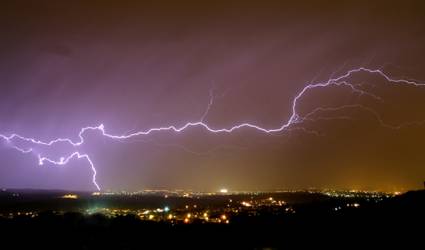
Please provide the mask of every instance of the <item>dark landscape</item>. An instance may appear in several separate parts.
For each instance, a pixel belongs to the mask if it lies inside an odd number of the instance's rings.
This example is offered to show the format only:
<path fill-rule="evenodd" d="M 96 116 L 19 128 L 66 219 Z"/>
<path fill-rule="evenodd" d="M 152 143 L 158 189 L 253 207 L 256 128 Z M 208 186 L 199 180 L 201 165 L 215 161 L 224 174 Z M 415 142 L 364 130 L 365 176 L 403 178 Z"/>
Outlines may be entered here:
<path fill-rule="evenodd" d="M 425 201 L 425 191 L 413 191 L 396 195 L 392 194 L 350 191 L 285 191 L 266 193 L 210 194 L 178 194 L 164 191 L 152 192 L 141 192 L 134 194 L 109 194 L 71 193 L 62 191 L 16 190 L 1 191 L 0 201 L 2 242 L 18 247 L 33 247 L 71 249 L 139 249 L 178 247 L 188 248 L 251 249 L 279 249 L 294 245 L 303 246 L 317 241 L 317 245 L 328 246 L 342 244 L 357 245 L 368 244 L 387 245 L 391 242 L 407 241 L 412 245 L 423 241 L 423 233 Z M 146 211 L 155 216 L 148 217 Z M 221 220 L 222 215 L 226 216 L 225 220 Z M 190 213 L 190 219 L 185 221 Z"/>

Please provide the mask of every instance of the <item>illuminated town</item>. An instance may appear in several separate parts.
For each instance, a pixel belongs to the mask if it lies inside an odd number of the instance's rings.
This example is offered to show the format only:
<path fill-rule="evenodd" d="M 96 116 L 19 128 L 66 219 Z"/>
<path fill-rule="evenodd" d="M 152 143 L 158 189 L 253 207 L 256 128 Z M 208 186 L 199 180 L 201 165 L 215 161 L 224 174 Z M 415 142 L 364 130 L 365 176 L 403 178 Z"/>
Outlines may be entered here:
<path fill-rule="evenodd" d="M 156 190 L 147 190 L 136 192 L 108 192 L 80 193 L 66 193 L 59 195 L 47 195 L 42 199 L 51 199 L 66 206 L 62 209 L 52 210 L 51 212 L 58 215 L 73 211 L 81 213 L 89 216 L 97 214 L 112 218 L 127 216 L 134 216 L 143 221 L 167 222 L 173 224 L 211 223 L 230 224 L 233 218 L 244 216 L 253 217 L 265 214 L 282 215 L 288 215 L 297 213 L 297 208 L 309 203 L 324 200 L 328 202 L 327 206 L 329 211 L 337 211 L 356 208 L 360 208 L 362 205 L 369 206 L 401 194 L 400 192 L 389 193 L 352 190 L 343 191 L 333 190 L 290 190 L 270 192 L 253 192 L 245 191 L 241 192 L 224 190 L 205 193 L 200 192 Z M 0 217 L 11 219 L 17 217 L 36 217 L 42 210 L 31 210 L 29 206 L 22 210 L 13 209 L 7 212 L 3 206 Z M 28 192 L 21 194 L 4 189 L 1 193 L 3 199 L 8 197 L 17 200 L 24 196 L 28 196 Z M 90 207 L 80 205 L 90 203 Z M 155 208 L 154 204 L 164 204 Z M 125 203 L 131 204 L 125 208 Z M 105 207 L 101 204 L 110 204 Z"/>

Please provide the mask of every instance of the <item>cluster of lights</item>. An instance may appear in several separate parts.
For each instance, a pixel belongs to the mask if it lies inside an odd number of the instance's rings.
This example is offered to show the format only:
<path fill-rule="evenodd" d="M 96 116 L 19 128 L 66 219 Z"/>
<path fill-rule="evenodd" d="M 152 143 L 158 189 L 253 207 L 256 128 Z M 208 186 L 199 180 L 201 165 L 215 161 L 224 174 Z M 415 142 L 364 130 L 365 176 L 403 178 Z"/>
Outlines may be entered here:
<path fill-rule="evenodd" d="M 0 213 L 0 218 L 5 218 L 12 219 L 18 216 L 24 216 L 32 218 L 34 218 L 38 216 L 38 212 L 30 211 L 25 211 L 21 212 L 20 211 L 16 212 L 11 212 L 6 214 Z"/>
<path fill-rule="evenodd" d="M 358 203 L 350 203 L 352 204 L 349 203 L 345 205 L 348 207 L 352 207 L 356 208 L 360 207 L 360 204 Z"/>
<path fill-rule="evenodd" d="M 272 197 L 270 197 L 268 198 L 263 200 L 255 201 L 252 200 L 248 201 L 241 201 L 240 203 L 242 206 L 247 208 L 251 207 L 264 206 L 282 206 L 286 205 L 286 202 L 282 200 L 276 200 Z"/>
<path fill-rule="evenodd" d="M 250 202 L 242 201 L 241 204 L 246 207 L 252 207 L 252 204 Z"/>
<path fill-rule="evenodd" d="M 369 198 L 374 199 L 378 198 L 380 199 L 385 198 L 389 198 L 396 194 L 392 193 L 388 193 L 371 191 L 350 190 L 349 191 L 331 190 L 326 190 L 322 192 L 319 192 L 323 194 L 331 197 L 342 198 Z"/>
<path fill-rule="evenodd" d="M 61 198 L 66 199 L 78 199 L 78 195 L 74 194 L 66 194 L 62 196 L 61 197 Z"/>
<path fill-rule="evenodd" d="M 228 189 L 222 188 L 224 189 L 220 189 L 220 193 L 225 194 L 226 194 L 228 193 Z"/>

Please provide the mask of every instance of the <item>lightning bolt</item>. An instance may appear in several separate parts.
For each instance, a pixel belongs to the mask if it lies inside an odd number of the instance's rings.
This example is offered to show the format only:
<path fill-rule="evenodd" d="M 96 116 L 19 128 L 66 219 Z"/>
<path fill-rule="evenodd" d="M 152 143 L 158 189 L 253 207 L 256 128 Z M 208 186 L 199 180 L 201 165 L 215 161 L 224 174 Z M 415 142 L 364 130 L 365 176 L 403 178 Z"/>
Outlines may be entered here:
<path fill-rule="evenodd" d="M 167 131 L 178 133 L 182 132 L 191 127 L 200 127 L 211 133 L 231 133 L 237 130 L 245 128 L 268 134 L 278 133 L 290 129 L 291 126 L 302 123 L 306 121 L 313 120 L 312 116 L 317 113 L 328 111 L 334 111 L 352 108 L 359 108 L 372 113 L 383 126 L 390 128 L 396 129 L 409 123 L 398 125 L 392 125 L 384 123 L 379 114 L 372 109 L 358 104 L 348 105 L 337 107 L 319 107 L 303 116 L 297 110 L 298 104 L 307 92 L 314 89 L 323 88 L 334 86 L 349 87 L 352 91 L 361 95 L 366 95 L 378 101 L 383 101 L 380 97 L 359 88 L 360 84 L 353 84 L 348 81 L 350 77 L 357 73 L 362 72 L 380 76 L 389 83 L 407 85 L 417 87 L 423 87 L 425 84 L 420 82 L 408 79 L 395 79 L 386 74 L 380 69 L 371 69 L 363 67 L 348 70 L 346 73 L 336 77 L 331 76 L 327 81 L 307 84 L 296 94 L 291 103 L 291 112 L 289 118 L 278 127 L 272 128 L 266 128 L 250 123 L 240 123 L 228 128 L 214 128 L 210 126 L 204 121 L 213 103 L 214 94 L 210 90 L 210 100 L 206 110 L 199 121 L 189 122 L 179 127 L 174 125 L 155 127 L 131 133 L 118 135 L 111 134 L 106 131 L 104 125 L 94 126 L 89 126 L 81 128 L 78 134 L 78 140 L 74 141 L 69 138 L 57 138 L 50 141 L 43 141 L 32 138 L 25 137 L 17 134 L 12 134 L 8 136 L 0 133 L 0 138 L 6 141 L 8 145 L 12 148 L 26 154 L 35 152 L 35 148 L 22 148 L 17 146 L 13 143 L 15 140 L 25 142 L 33 145 L 51 147 L 58 143 L 66 143 L 76 148 L 85 143 L 84 134 L 88 131 L 100 131 L 103 136 L 115 140 L 126 140 L 135 137 L 148 135 L 156 132 Z M 102 190 L 96 180 L 97 171 L 94 164 L 88 154 L 82 154 L 78 150 L 66 156 L 62 157 L 56 160 L 37 154 L 38 162 L 41 165 L 48 163 L 55 165 L 65 165 L 74 158 L 86 160 L 89 164 L 92 172 L 92 181 L 97 190 Z M 422 124 L 425 122 L 414 122 L 411 124 Z M 349 118 L 345 116 L 335 118 L 345 119 Z"/>

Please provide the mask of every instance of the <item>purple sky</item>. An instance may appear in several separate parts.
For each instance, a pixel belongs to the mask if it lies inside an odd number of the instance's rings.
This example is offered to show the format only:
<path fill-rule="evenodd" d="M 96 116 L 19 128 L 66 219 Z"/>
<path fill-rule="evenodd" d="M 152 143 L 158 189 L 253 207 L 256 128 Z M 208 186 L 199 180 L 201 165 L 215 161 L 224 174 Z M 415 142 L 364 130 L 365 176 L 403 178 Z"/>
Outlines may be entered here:
<path fill-rule="evenodd" d="M 43 140 L 66 137 L 78 140 L 78 132 L 82 127 L 103 124 L 109 133 L 120 134 L 167 125 L 181 126 L 190 121 L 199 121 L 209 102 L 211 89 L 216 97 L 205 122 L 215 128 L 227 128 L 246 121 L 267 128 L 278 127 L 290 117 L 292 99 L 309 82 L 325 81 L 334 73 L 339 75 L 359 66 L 380 69 L 395 78 L 425 80 L 425 7 L 422 1 L 400 1 L 396 5 L 385 1 L 354 1 L 342 4 L 338 1 L 310 2 L 293 4 L 261 1 L 248 4 L 244 1 L 203 2 L 111 1 L 1 1 L 0 6 L 0 116 L 0 133 L 6 135 L 14 133 Z M 370 112 L 355 108 L 321 114 L 322 119 L 306 122 L 290 131 L 269 135 L 245 128 L 232 134 L 212 134 L 201 128 L 191 128 L 182 133 L 160 132 L 119 142 L 103 137 L 98 132 L 87 132 L 84 136 L 86 142 L 80 151 L 89 154 L 98 171 L 97 180 L 105 190 L 136 190 L 148 188 L 215 190 L 225 187 L 231 190 L 264 190 L 269 189 L 319 187 L 395 190 L 420 188 L 425 177 L 425 157 L 424 153 L 425 125 L 405 126 L 399 129 L 389 129 L 382 126 Z M 362 89 L 384 98 L 382 102 L 352 92 L 346 88 L 331 87 L 308 92 L 299 103 L 299 113 L 306 114 L 318 106 L 365 105 L 377 111 L 386 123 L 393 124 L 425 120 L 425 88 L 390 84 L 377 75 L 360 73 L 350 78 L 351 83 L 362 84 Z M 73 160 L 65 166 L 39 165 L 36 154 L 23 154 L 9 147 L 3 139 L 0 149 L 0 187 L 6 187 L 93 190 L 90 167 L 85 160 Z M 53 148 L 37 148 L 37 152 L 56 158 L 73 150 L 64 144 Z M 329 116 L 343 118 L 328 120 Z"/>

